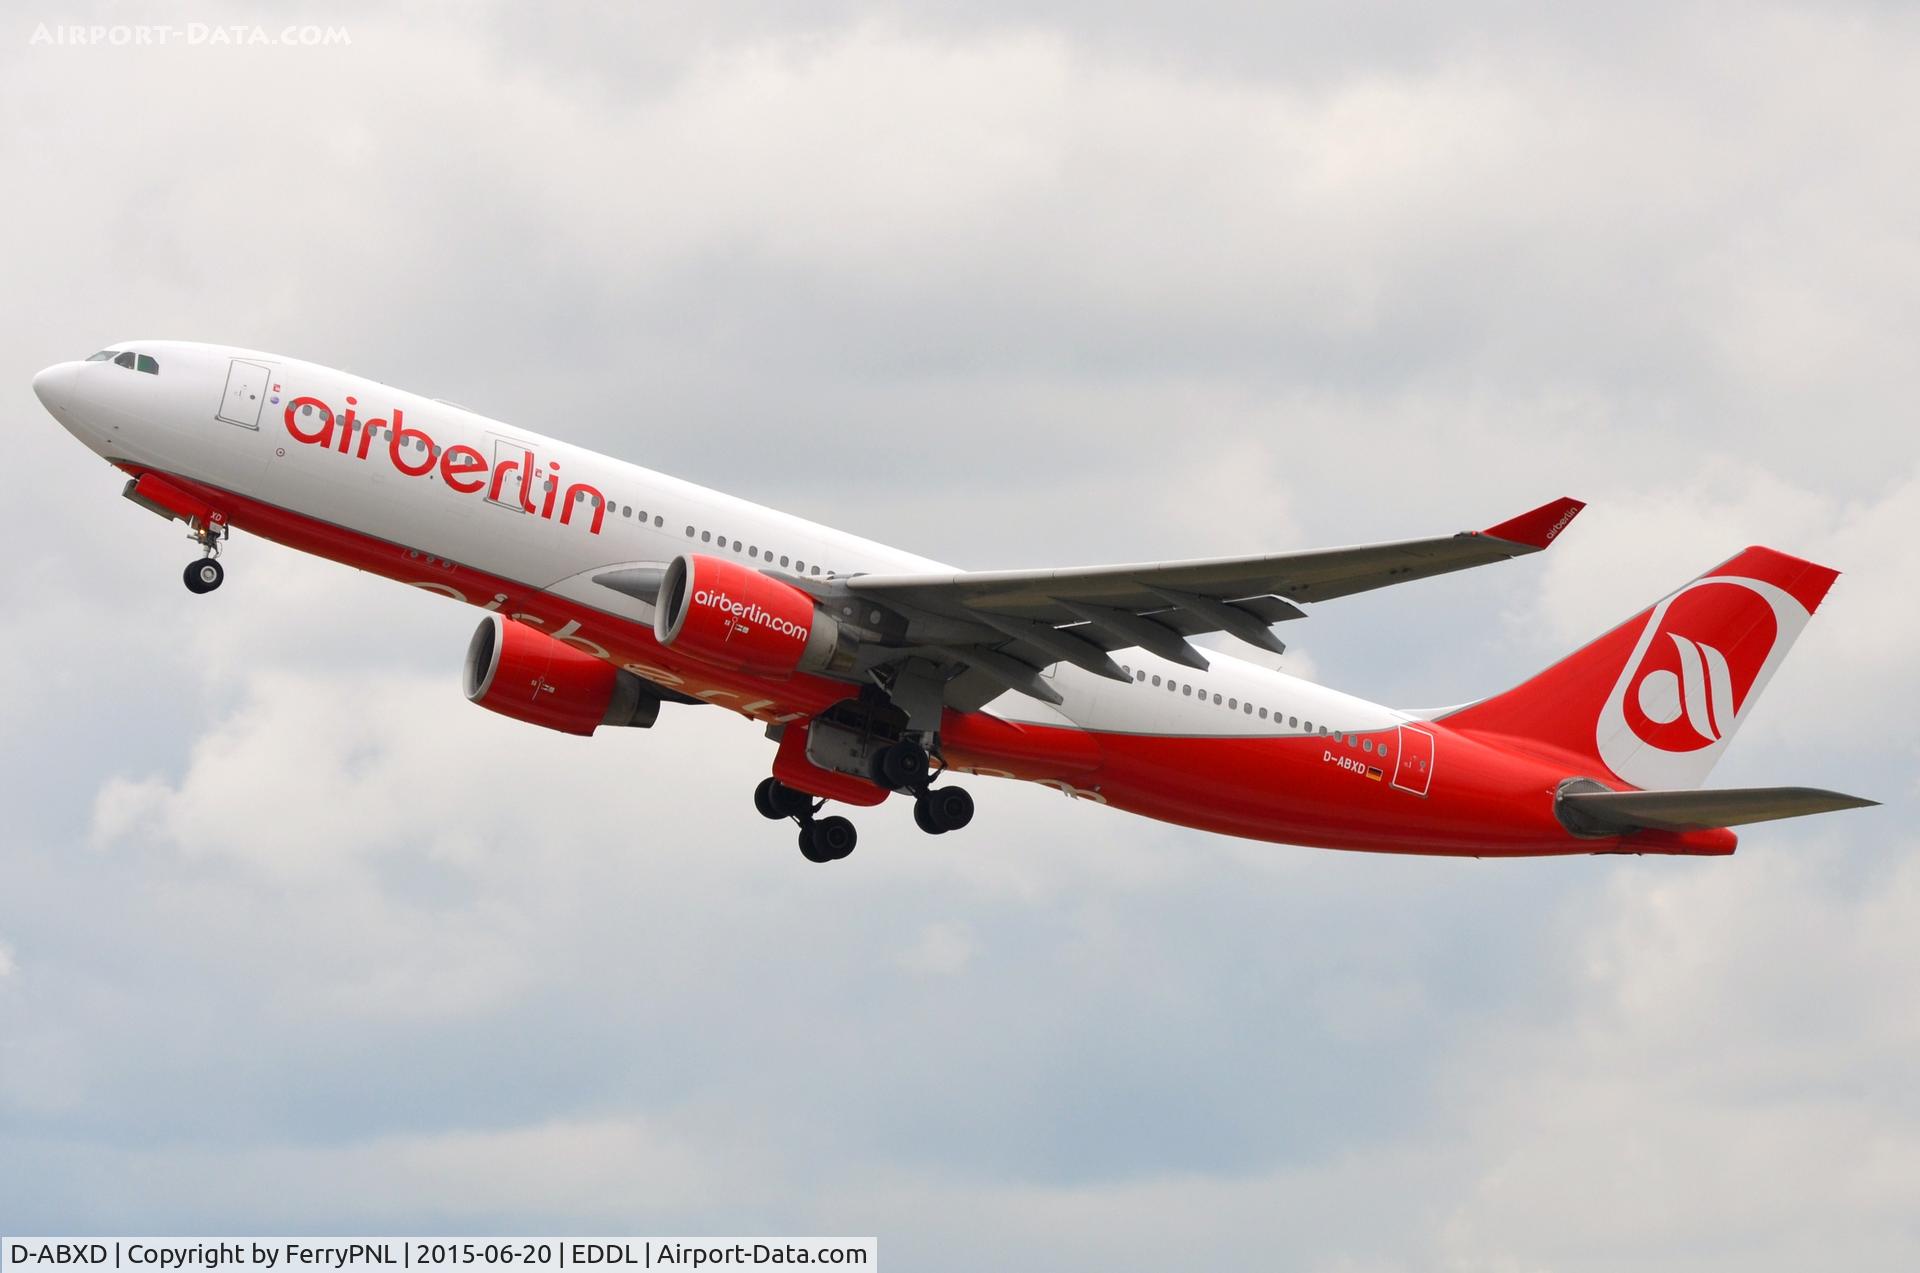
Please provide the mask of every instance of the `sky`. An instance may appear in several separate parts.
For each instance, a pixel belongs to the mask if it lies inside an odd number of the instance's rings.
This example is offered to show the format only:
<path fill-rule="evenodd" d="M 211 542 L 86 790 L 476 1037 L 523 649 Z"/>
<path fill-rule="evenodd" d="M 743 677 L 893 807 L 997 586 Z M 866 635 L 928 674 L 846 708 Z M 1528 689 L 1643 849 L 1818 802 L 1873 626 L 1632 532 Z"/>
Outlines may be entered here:
<path fill-rule="evenodd" d="M 18 5 L 0 22 L 0 383 L 16 535 L 0 567 L 0 799 L 0 1230 L 18 1233 L 873 1233 L 890 1268 L 1485 1270 L 1911 1268 L 1920 1265 L 1920 863 L 1911 705 L 1920 698 L 1920 453 L 1913 351 L 1920 343 L 1920 14 L 1878 4 L 1115 4 L 341 5 L 264 20 L 340 27 L 348 43 L 108 45 L 35 39 L 39 26 L 262 23 L 254 8 Z M 346 368 L 968 568 L 1003 568 L 1277 551 L 1481 527 L 1566 493 L 1591 505 L 1550 554 L 1326 604 L 1289 630 L 1285 669 L 1402 707 L 1459 702 L 1504 688 L 1748 543 L 1766 543 L 1844 572 L 1712 781 L 1829 786 L 1884 807 L 1750 830 L 1731 859 L 1401 860 L 1222 839 L 987 780 L 965 833 L 920 837 L 901 803 L 863 813 L 854 857 L 815 868 L 749 802 L 771 753 L 737 717 L 669 706 L 656 729 L 564 738 L 475 710 L 458 691 L 471 611 L 237 533 L 217 595 L 179 586 L 192 547 L 44 414 L 28 384 L 39 367 L 141 336 L 247 344 Z"/>

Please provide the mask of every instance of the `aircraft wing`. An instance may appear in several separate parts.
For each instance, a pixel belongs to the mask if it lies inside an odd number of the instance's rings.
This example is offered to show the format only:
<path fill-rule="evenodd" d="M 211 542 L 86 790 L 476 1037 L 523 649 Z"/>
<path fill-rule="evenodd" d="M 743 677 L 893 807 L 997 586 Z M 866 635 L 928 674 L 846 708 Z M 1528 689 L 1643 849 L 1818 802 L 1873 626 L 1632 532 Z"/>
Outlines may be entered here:
<path fill-rule="evenodd" d="M 905 643 L 924 645 L 946 659 L 967 663 L 1008 687 L 1053 698 L 1031 675 L 1040 667 L 1064 661 L 1116 679 L 1129 679 L 1105 652 L 1135 646 L 1202 670 L 1207 660 L 1186 638 L 1221 631 L 1278 653 L 1286 647 L 1271 633 L 1272 624 L 1304 616 L 1299 602 L 1316 602 L 1520 556 L 1547 548 L 1584 505 L 1565 497 L 1484 530 L 1431 538 L 1252 557 L 1224 558 L 1061 569 L 861 575 L 838 581 L 849 597 L 872 601 L 906 617 Z"/>

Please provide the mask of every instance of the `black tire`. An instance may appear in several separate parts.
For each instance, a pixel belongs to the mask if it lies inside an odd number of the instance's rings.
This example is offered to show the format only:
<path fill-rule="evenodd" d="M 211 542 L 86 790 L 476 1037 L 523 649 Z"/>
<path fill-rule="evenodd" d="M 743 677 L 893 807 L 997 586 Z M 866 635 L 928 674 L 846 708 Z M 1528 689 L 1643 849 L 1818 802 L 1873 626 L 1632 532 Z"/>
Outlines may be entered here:
<path fill-rule="evenodd" d="M 811 827 L 813 844 L 816 852 L 824 854 L 825 858 L 813 860 L 840 860 L 851 854 L 857 844 L 857 831 L 851 822 L 843 817 L 833 816 L 815 821 Z"/>
<path fill-rule="evenodd" d="M 205 558 L 189 564 L 183 573 L 183 580 L 188 590 L 196 594 L 205 594 L 218 588 L 224 579 L 224 571 L 218 560 L 211 558 Z"/>
<path fill-rule="evenodd" d="M 777 818 L 806 817 L 812 813 L 814 797 L 805 792 L 782 784 L 776 779 L 768 779 L 771 784 L 769 798 L 770 807 L 774 810 L 772 816 Z"/>
<path fill-rule="evenodd" d="M 785 816 L 774 804 L 774 788 L 778 785 L 775 779 L 768 777 L 760 782 L 756 787 L 753 794 L 754 806 L 761 816 L 770 820 L 777 820 Z"/>
<path fill-rule="evenodd" d="M 876 753 L 873 765 L 873 775 L 881 785 L 893 790 L 903 790 L 916 788 L 924 784 L 928 770 L 928 755 L 924 748 L 912 740 L 904 739 Z"/>
<path fill-rule="evenodd" d="M 944 786 L 928 791 L 916 804 L 916 821 L 921 807 L 926 807 L 928 822 L 939 827 L 942 832 L 959 830 L 968 825 L 974 816 L 974 802 L 967 790 L 957 787 Z"/>
<path fill-rule="evenodd" d="M 802 854 L 809 862 L 822 863 L 834 860 L 816 835 L 816 824 L 809 823 L 801 826 L 798 837 L 798 844 Z"/>
<path fill-rule="evenodd" d="M 937 824 L 933 819 L 927 800 L 923 798 L 915 801 L 913 808 L 913 818 L 920 830 L 930 835 L 944 834 L 946 828 Z"/>

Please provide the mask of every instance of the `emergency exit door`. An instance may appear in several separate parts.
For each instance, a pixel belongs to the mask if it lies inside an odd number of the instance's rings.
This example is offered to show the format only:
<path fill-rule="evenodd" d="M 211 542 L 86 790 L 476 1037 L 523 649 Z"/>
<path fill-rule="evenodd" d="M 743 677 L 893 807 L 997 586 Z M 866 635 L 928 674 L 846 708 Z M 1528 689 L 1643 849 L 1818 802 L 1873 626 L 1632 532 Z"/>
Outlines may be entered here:
<path fill-rule="evenodd" d="M 271 368 L 263 364 L 234 358 L 230 364 L 224 395 L 216 419 L 246 428 L 257 429 L 272 374 Z"/>
<path fill-rule="evenodd" d="M 1435 744 L 1434 735 L 1428 730 L 1404 724 L 1398 727 L 1397 757 L 1392 782 L 1393 787 L 1424 797 L 1428 792 L 1432 778 Z"/>

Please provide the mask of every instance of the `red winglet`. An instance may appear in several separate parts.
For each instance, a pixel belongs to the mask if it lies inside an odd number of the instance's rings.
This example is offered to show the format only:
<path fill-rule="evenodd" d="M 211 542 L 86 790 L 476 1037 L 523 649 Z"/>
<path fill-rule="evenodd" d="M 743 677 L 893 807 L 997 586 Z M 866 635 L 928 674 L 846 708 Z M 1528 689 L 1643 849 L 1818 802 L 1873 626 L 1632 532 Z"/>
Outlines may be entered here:
<path fill-rule="evenodd" d="M 1481 534 L 1538 549 L 1546 549 L 1585 506 L 1584 501 L 1563 497 L 1482 531 Z"/>

